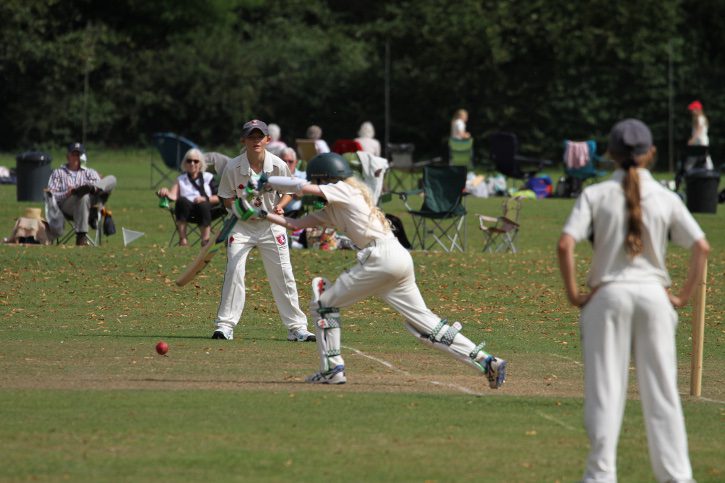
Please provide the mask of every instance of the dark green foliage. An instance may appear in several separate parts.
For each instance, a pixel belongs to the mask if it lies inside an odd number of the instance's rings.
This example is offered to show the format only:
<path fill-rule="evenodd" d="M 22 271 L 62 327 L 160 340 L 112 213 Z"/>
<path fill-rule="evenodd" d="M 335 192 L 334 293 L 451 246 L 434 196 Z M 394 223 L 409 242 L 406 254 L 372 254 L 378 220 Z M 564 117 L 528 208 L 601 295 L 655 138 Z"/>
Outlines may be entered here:
<path fill-rule="evenodd" d="M 563 138 L 605 140 L 608 129 L 619 118 L 636 115 L 650 124 L 660 148 L 660 165 L 667 168 L 670 91 L 672 95 L 674 149 L 681 152 L 691 127 L 686 105 L 695 98 L 701 99 L 710 118 L 713 156 L 718 162 L 724 153 L 719 144 L 725 98 L 719 82 L 725 73 L 724 33 L 718 19 L 725 15 L 725 4 L 718 0 L 645 0 L 638 2 L 531 0 L 523 2 L 489 0 L 368 2 L 364 1 L 304 0 L 169 1 L 9 0 L 0 5 L 3 22 L 0 26 L 0 95 L 5 101 L 0 121 L 0 149 L 14 149 L 56 145 L 85 135 L 88 141 L 109 144 L 145 144 L 151 132 L 171 130 L 181 133 L 207 147 L 236 145 L 240 123 L 253 116 L 280 123 L 287 143 L 303 135 L 308 124 L 320 124 L 328 141 L 353 136 L 362 120 L 372 120 L 383 139 L 385 50 L 387 41 L 391 54 L 391 141 L 416 143 L 418 155 L 443 155 L 452 112 L 462 106 L 470 111 L 469 129 L 476 137 L 477 157 L 484 157 L 487 133 L 501 129 L 517 131 L 525 151 L 558 160 Z M 668 63 L 672 62 L 672 92 Z"/>

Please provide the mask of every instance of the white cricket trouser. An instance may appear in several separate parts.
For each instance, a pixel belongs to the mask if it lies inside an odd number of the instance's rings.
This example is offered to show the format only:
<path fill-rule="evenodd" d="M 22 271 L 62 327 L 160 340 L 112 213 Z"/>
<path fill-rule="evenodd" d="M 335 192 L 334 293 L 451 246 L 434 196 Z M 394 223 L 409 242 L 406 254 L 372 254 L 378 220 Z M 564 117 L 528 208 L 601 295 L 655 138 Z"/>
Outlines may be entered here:
<path fill-rule="evenodd" d="M 247 257 L 252 248 L 257 247 L 262 259 L 275 302 L 283 322 L 288 329 L 300 329 L 308 327 L 305 313 L 299 307 L 298 294 L 291 263 L 286 230 L 282 227 L 262 220 L 258 221 L 237 221 L 228 240 L 227 255 L 227 264 L 216 322 L 217 327 L 233 329 L 241 318 L 245 303 L 245 273 Z"/>
<path fill-rule="evenodd" d="M 358 263 L 350 269 L 341 274 L 335 282 L 321 295 L 320 302 L 323 307 L 345 307 L 370 296 L 378 296 L 403 316 L 414 327 L 422 334 L 430 334 L 442 319 L 428 309 L 416 284 L 413 261 L 409 252 L 394 238 L 374 241 L 369 247 L 357 252 Z M 474 350 L 477 345 L 458 332 L 454 338 L 451 348 L 467 354 Z M 330 357 L 331 365 L 345 364 L 341 356 Z M 313 318 L 317 313 L 317 304 L 311 307 Z"/>
<path fill-rule="evenodd" d="M 600 287 L 582 311 L 580 320 L 585 370 L 585 424 L 591 447 L 583 482 L 616 482 L 616 450 L 626 402 L 630 353 L 634 355 L 642 407 L 646 425 L 651 463 L 656 479 L 661 482 L 684 482 L 692 480 L 684 419 L 677 387 L 677 368 L 675 342 L 677 315 L 661 285 L 654 283 L 610 283 Z"/>

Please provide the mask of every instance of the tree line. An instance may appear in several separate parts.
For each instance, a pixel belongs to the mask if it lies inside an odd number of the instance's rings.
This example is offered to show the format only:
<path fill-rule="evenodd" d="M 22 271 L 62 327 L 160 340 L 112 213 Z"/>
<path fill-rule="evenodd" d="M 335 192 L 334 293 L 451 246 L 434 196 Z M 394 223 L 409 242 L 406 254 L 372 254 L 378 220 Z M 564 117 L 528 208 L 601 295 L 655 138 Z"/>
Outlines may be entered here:
<path fill-rule="evenodd" d="M 516 132 L 526 153 L 560 160 L 563 139 L 596 139 L 603 148 L 610 126 L 621 117 L 639 117 L 652 127 L 660 154 L 660 168 L 681 154 L 691 129 L 687 103 L 700 98 L 710 121 L 713 159 L 721 161 L 725 92 L 719 85 L 725 74 L 725 32 L 718 19 L 725 17 L 725 2 L 718 0 L 643 0 L 636 2 L 604 0 L 455 0 L 287 0 L 113 0 L 6 0 L 0 4 L 0 67 L 3 110 L 0 116 L 0 150 L 18 150 L 62 144 L 84 137 L 87 142 L 108 146 L 148 145 L 152 132 L 175 131 L 208 148 L 236 146 L 241 123 L 255 117 L 279 124 L 286 142 L 303 137 L 308 124 L 320 125 L 327 140 L 354 137 L 360 122 L 372 120 L 381 141 L 387 131 L 390 141 L 415 143 L 417 157 L 443 155 L 452 111 L 466 107 L 470 115 L 468 127 L 475 138 L 477 158 L 486 158 L 487 134 L 501 129 Z"/>

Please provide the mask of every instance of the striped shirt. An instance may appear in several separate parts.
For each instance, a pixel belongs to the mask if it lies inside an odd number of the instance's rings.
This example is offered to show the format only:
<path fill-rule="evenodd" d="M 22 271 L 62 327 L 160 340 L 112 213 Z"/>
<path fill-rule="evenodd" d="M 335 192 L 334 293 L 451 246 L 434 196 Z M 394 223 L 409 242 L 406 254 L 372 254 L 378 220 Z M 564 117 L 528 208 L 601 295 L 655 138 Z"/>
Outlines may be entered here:
<path fill-rule="evenodd" d="M 71 171 L 66 164 L 54 170 L 51 174 L 48 184 L 48 188 L 58 203 L 69 197 L 68 190 L 78 188 L 84 185 L 95 185 L 100 181 L 100 177 L 94 169 L 82 167 L 77 171 Z"/>

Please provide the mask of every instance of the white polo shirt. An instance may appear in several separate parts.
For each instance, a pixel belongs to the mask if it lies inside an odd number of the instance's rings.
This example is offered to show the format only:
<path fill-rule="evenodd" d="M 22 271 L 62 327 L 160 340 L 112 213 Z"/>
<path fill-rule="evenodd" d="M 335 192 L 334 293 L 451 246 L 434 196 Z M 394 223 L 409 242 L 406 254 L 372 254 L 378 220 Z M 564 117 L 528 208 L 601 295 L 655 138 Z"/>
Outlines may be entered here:
<path fill-rule="evenodd" d="M 249 180 L 257 177 L 263 173 L 254 173 L 250 165 L 246 152 L 229 161 L 223 173 L 218 192 L 219 197 L 227 199 L 242 198 L 246 196 L 245 189 Z M 291 174 L 285 162 L 278 157 L 265 150 L 265 154 L 262 171 L 269 176 L 284 176 L 289 177 Z M 273 212 L 274 208 L 282 196 L 275 191 L 266 191 L 259 196 L 262 201 L 262 208 L 268 212 Z"/>
<path fill-rule="evenodd" d="M 177 178 L 179 185 L 179 196 L 193 202 L 197 197 L 201 195 L 200 191 L 194 186 L 186 172 Z M 202 172 L 203 188 L 208 197 L 212 197 L 212 192 L 210 183 L 213 179 L 212 173 Z M 199 181 L 194 180 L 194 183 L 198 183 Z"/>
<path fill-rule="evenodd" d="M 371 211 L 359 190 L 343 181 L 339 181 L 335 183 L 319 185 L 320 190 L 324 193 L 328 203 L 322 210 L 307 215 L 314 218 L 321 224 L 336 228 L 346 234 L 356 246 L 363 248 L 370 244 L 372 240 L 394 238 L 394 235 L 390 229 L 386 229 L 378 218 L 371 215 Z"/>
<path fill-rule="evenodd" d="M 593 257 L 588 280 L 589 287 L 593 288 L 607 282 L 639 282 L 644 283 L 657 282 L 668 288 L 671 282 L 665 263 L 668 235 L 675 244 L 689 249 L 696 241 L 705 238 L 704 233 L 678 196 L 658 183 L 647 169 L 639 168 L 643 225 L 643 253 L 631 259 L 624 248 L 627 230 L 627 214 L 622 181 L 626 173 L 620 169 L 616 170 L 610 180 L 586 188 L 579 197 L 563 229 L 563 233 L 569 234 L 578 242 L 588 239 L 593 234 Z"/>

